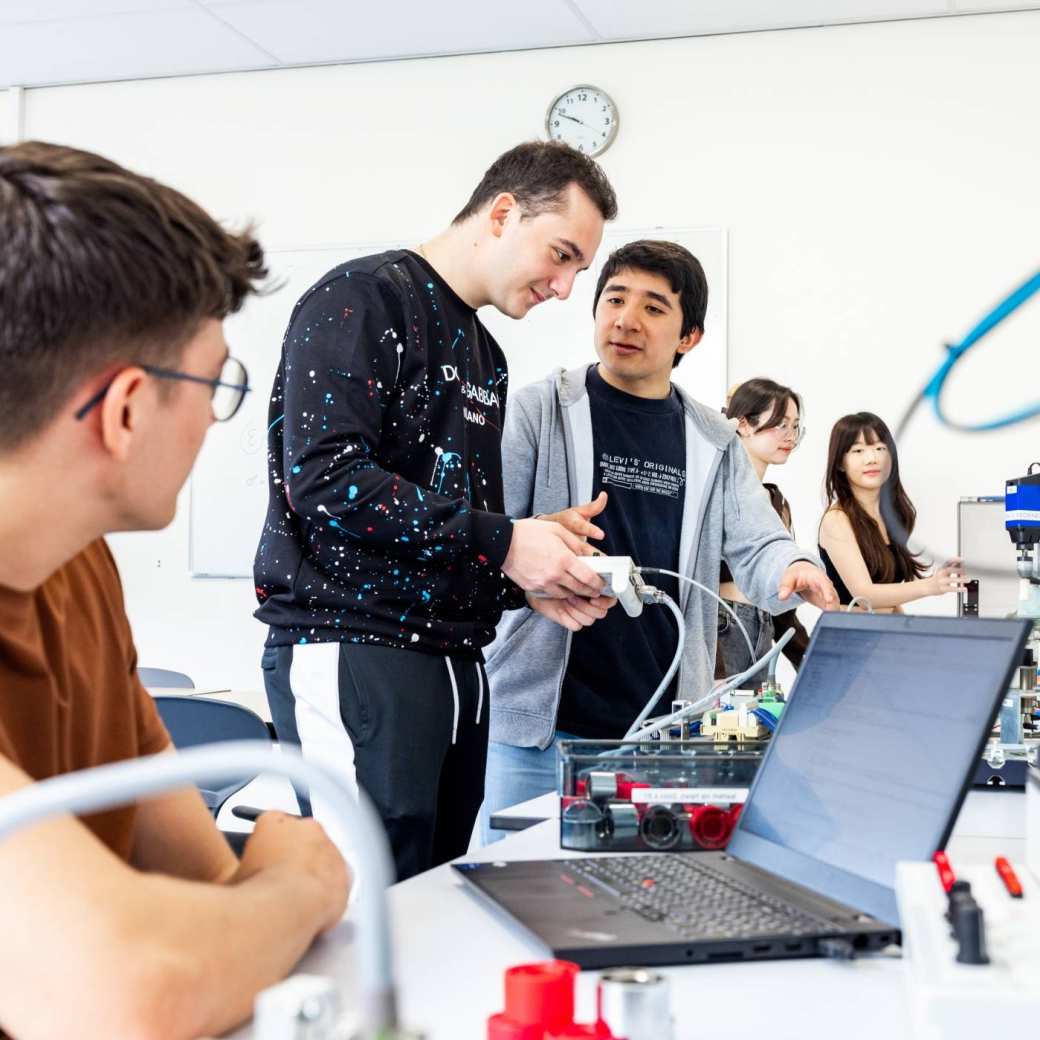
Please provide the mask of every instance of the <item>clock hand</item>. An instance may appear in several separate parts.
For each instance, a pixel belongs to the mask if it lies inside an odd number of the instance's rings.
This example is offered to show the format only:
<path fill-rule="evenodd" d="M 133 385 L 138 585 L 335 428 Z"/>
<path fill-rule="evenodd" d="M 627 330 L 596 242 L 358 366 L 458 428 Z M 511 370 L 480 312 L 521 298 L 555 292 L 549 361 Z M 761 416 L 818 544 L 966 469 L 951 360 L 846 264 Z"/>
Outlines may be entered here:
<path fill-rule="evenodd" d="M 561 117 L 575 122 L 584 127 L 591 129 L 589 126 L 582 121 L 572 116 L 562 113 L 558 113 Z"/>

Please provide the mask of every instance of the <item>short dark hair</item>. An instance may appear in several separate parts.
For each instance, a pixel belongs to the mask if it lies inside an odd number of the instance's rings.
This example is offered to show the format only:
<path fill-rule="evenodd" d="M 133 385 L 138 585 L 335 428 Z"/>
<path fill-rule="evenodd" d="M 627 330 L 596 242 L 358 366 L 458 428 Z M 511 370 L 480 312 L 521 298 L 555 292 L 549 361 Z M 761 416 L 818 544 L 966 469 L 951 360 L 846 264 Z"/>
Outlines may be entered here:
<path fill-rule="evenodd" d="M 221 319 L 238 310 L 266 273 L 262 249 L 249 231 L 229 233 L 195 203 L 173 189 L 95 154 L 43 142 L 27 142 L 0 149 L 0 450 L 11 450 L 42 430 L 84 379 L 120 363 L 174 364 L 204 318 Z"/>
<path fill-rule="evenodd" d="M 574 182 L 594 203 L 605 220 L 613 220 L 617 214 L 616 196 L 602 168 L 589 156 L 561 142 L 529 141 L 514 147 L 497 158 L 487 170 L 464 207 L 453 220 L 453 224 L 461 223 L 503 192 L 515 195 L 523 217 L 528 218 L 563 208 L 566 189 Z"/>
<path fill-rule="evenodd" d="M 702 265 L 690 251 L 677 243 L 661 240 L 638 240 L 619 247 L 608 257 L 599 275 L 593 303 L 594 315 L 600 297 L 609 279 L 622 270 L 633 269 L 660 275 L 667 280 L 672 291 L 679 296 L 683 318 L 680 336 L 684 337 L 695 330 L 703 333 L 708 297 L 707 281 Z M 678 365 L 684 355 L 677 351 L 673 359 L 673 368 Z"/>

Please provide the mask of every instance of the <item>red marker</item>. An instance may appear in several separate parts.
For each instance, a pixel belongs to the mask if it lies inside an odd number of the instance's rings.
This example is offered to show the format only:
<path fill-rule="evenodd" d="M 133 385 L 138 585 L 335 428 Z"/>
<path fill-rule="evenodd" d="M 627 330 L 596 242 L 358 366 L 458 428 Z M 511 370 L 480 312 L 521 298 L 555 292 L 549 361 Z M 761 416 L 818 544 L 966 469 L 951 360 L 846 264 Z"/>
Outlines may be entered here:
<path fill-rule="evenodd" d="M 995 867 L 1005 886 L 1009 894 L 1014 898 L 1023 898 L 1024 892 L 1021 883 L 1008 860 L 1005 857 L 1001 856 L 995 859 Z"/>
<path fill-rule="evenodd" d="M 946 854 L 941 851 L 937 851 L 933 856 L 933 862 L 935 863 L 939 876 L 939 878 L 945 892 L 949 894 L 956 879 L 956 878 Z"/>

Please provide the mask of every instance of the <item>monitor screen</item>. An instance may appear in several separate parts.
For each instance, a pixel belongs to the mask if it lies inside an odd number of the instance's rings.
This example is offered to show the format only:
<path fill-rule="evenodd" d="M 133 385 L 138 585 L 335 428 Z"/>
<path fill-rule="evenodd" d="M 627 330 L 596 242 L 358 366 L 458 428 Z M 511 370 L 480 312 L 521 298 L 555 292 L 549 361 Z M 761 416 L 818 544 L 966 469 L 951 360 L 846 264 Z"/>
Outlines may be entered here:
<path fill-rule="evenodd" d="M 967 779 L 1029 630 L 1029 622 L 982 619 L 905 617 L 896 615 L 828 614 L 821 618 L 768 753 L 757 776 L 729 851 L 840 901 L 877 913 L 882 904 L 890 908 L 882 917 L 893 921 L 894 905 L 876 889 L 893 890 L 896 863 L 901 860 L 927 860 L 944 843 L 964 795 Z"/>

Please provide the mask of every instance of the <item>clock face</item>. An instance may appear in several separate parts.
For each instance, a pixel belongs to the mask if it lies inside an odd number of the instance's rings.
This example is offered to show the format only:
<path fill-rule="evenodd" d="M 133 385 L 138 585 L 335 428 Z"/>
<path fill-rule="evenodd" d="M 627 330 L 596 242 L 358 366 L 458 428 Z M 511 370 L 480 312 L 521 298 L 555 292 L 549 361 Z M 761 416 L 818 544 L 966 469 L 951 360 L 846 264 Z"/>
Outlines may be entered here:
<path fill-rule="evenodd" d="M 546 128 L 549 139 L 561 141 L 588 155 L 594 156 L 603 152 L 613 142 L 618 126 L 618 110 L 612 99 L 601 89 L 590 86 L 578 86 L 567 91 L 552 102 L 546 117 Z"/>

